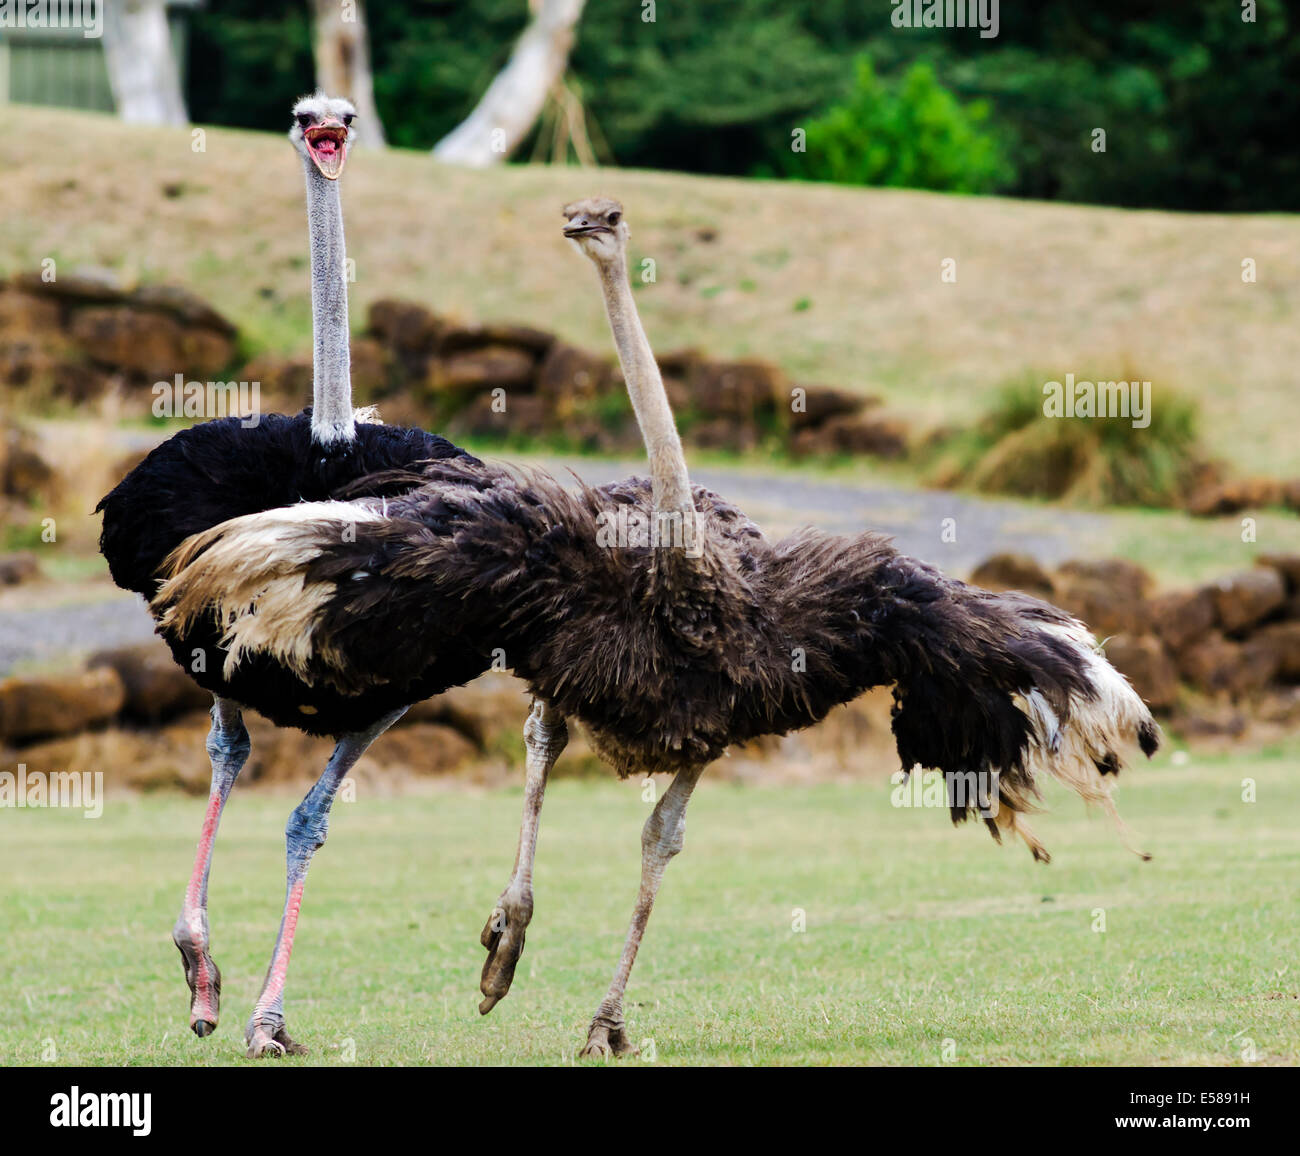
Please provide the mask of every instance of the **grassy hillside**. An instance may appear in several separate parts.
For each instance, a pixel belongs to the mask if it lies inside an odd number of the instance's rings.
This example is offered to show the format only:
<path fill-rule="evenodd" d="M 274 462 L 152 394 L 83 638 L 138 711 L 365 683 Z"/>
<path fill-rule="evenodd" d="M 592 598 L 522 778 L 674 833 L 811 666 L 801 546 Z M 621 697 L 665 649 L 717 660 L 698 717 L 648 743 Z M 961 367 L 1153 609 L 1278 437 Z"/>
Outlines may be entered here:
<path fill-rule="evenodd" d="M 405 296 L 466 317 L 517 320 L 547 326 L 582 344 L 605 347 L 609 340 L 592 276 L 560 238 L 559 206 L 575 196 L 602 189 L 626 201 L 637 256 L 655 260 L 658 280 L 638 293 L 653 340 L 660 350 L 692 343 L 719 355 L 765 355 L 802 378 L 882 393 L 901 411 L 923 421 L 967 421 L 984 408 L 1000 381 L 1034 367 L 1057 378 L 1070 371 L 1150 378 L 1156 405 L 1165 390 L 1180 390 L 1202 403 L 1208 445 L 1244 470 L 1294 473 L 1293 429 L 1300 410 L 1293 369 L 1300 361 L 1300 219 L 1133 212 L 915 193 L 708 179 L 642 172 L 514 167 L 488 174 L 447 169 L 422 153 L 357 154 L 343 183 L 350 254 L 357 262 L 355 321 L 379 296 Z M 190 130 L 135 129 L 106 118 L 24 107 L 10 110 L 4 213 L 0 222 L 0 271 L 34 268 L 41 259 L 108 265 L 145 280 L 178 280 L 205 295 L 239 324 L 254 347 L 305 350 L 309 331 L 307 252 L 300 162 L 287 142 L 275 136 L 207 129 L 204 152 L 193 152 Z M 1255 259 L 1260 282 L 1242 284 L 1241 261 Z M 940 262 L 957 262 L 957 284 L 941 283 Z"/>

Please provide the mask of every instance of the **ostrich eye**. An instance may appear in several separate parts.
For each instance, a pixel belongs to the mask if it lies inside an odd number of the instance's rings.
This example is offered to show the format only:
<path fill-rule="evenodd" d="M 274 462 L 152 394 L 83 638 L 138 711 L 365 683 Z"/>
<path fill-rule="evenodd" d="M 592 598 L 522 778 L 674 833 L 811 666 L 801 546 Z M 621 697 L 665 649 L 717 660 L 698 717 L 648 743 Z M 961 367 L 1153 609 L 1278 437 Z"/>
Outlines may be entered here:
<path fill-rule="evenodd" d="M 296 120 L 299 127 L 304 129 L 310 126 L 313 118 L 310 114 L 297 114 Z"/>
<path fill-rule="evenodd" d="M 618 224 L 621 219 L 621 212 L 616 211 L 609 214 L 607 220 L 611 226 Z"/>
<path fill-rule="evenodd" d="M 355 118 L 355 114 L 350 113 L 343 115 L 342 120 L 345 126 L 350 126 Z"/>

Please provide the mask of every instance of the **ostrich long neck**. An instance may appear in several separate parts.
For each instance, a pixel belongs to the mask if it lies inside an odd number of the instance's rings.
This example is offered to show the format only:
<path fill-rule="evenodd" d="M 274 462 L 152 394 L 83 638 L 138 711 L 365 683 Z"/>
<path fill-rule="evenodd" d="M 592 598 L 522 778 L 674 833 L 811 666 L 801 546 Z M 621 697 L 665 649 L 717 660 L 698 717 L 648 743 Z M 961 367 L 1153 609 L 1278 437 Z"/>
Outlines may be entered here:
<path fill-rule="evenodd" d="M 639 318 L 628 280 L 625 260 L 621 252 L 616 260 L 599 263 L 599 269 L 606 307 L 628 392 L 649 458 L 653 489 L 653 506 L 656 514 L 679 514 L 683 516 L 688 534 L 687 543 L 690 553 L 697 554 L 702 546 L 685 458 L 658 366 Z"/>
<path fill-rule="evenodd" d="M 355 438 L 351 392 L 348 308 L 345 269 L 345 246 L 340 196 L 337 182 L 325 179 L 310 160 L 305 158 L 311 262 L 314 348 L 312 434 L 315 441 L 323 445 Z"/>

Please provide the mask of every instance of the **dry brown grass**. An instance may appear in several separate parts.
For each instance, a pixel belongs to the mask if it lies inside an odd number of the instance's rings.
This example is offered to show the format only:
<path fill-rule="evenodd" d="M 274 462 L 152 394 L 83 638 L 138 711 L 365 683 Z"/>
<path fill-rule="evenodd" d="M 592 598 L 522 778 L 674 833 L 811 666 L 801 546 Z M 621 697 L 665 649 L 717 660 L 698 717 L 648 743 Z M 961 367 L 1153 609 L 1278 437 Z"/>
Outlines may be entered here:
<path fill-rule="evenodd" d="M 98 420 L 65 420 L 25 423 L 34 436 L 37 450 L 57 470 L 57 480 L 35 505 L 11 507 L 0 529 L 0 549 L 19 546 L 35 549 L 47 566 L 62 558 L 97 554 L 100 518 L 92 513 L 101 496 L 120 480 L 128 455 L 112 425 L 115 408 L 110 397 L 102 406 L 83 412 L 96 414 Z M 12 419 L 9 410 L 0 406 L 0 427 Z M 53 533 L 53 540 L 41 536 L 46 529 Z M 53 519 L 52 527 L 45 527 L 44 519 Z M 0 609 L 6 604 L 0 595 Z"/>
<path fill-rule="evenodd" d="M 637 293 L 657 348 L 694 344 L 720 355 L 756 354 L 776 360 L 801 377 L 883 393 L 898 410 L 924 421 L 969 422 L 984 410 L 997 384 L 1029 367 L 1141 366 L 1152 376 L 1155 405 L 1166 385 L 1201 403 L 1209 449 L 1251 472 L 1295 472 L 1294 427 L 1300 414 L 1293 367 L 1300 362 L 1300 219 L 1278 216 L 1239 217 L 1122 211 L 905 192 L 698 178 L 646 172 L 517 166 L 487 174 L 449 169 L 420 153 L 357 154 L 344 181 L 349 248 L 357 263 L 355 319 L 378 297 L 403 295 L 450 313 L 543 325 L 587 346 L 606 347 L 609 337 L 591 275 L 559 237 L 559 206 L 575 196 L 603 189 L 627 203 L 635 254 L 656 259 L 659 281 Z M 0 221 L 0 269 L 33 268 L 41 258 L 109 265 L 146 279 L 179 281 L 203 293 L 239 324 L 254 346 L 299 350 L 308 347 L 309 322 L 302 184 L 298 158 L 278 136 L 208 130 L 205 153 L 193 153 L 189 131 L 133 128 L 109 119 L 35 108 L 14 108 L 8 124 L 7 209 Z M 938 266 L 946 256 L 957 259 L 958 284 L 941 284 Z M 1247 256 L 1258 261 L 1260 283 L 1242 284 L 1239 264 Z"/>
<path fill-rule="evenodd" d="M 1089 420 L 1059 420 L 1044 414 L 1043 375 L 1029 373 L 1022 380 L 1008 384 L 992 408 L 976 425 L 955 435 L 940 447 L 940 459 L 928 480 L 941 488 L 967 485 L 979 491 L 1019 497 L 1039 497 L 1087 508 L 1121 506 L 1182 507 L 1204 472 L 1195 407 L 1172 392 L 1166 395 L 1163 405 L 1153 405 L 1145 427 L 1135 429 L 1129 416 L 1104 414 Z M 1138 376 L 1130 372 L 1123 380 Z"/>

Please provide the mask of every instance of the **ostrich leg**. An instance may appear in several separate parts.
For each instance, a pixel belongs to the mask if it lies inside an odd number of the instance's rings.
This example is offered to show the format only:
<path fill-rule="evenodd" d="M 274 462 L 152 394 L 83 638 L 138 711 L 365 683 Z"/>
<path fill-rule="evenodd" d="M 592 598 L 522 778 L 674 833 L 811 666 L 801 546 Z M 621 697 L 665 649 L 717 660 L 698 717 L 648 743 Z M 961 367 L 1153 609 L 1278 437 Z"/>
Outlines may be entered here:
<path fill-rule="evenodd" d="M 229 700 L 214 696 L 211 728 L 206 743 L 212 772 L 209 802 L 197 850 L 193 871 L 185 893 L 182 910 L 173 928 L 173 940 L 181 954 L 186 980 L 191 992 L 190 1027 L 202 1039 L 217 1027 L 221 981 L 220 971 L 209 952 L 210 947 L 207 911 L 208 884 L 213 848 L 223 810 L 231 790 L 250 753 L 250 743 L 239 708 Z"/>
<path fill-rule="evenodd" d="M 343 736 L 338 741 L 324 772 L 292 814 L 286 826 L 287 862 L 287 881 L 285 907 L 271 962 L 252 1015 L 245 1031 L 248 1058 L 305 1053 L 307 1049 L 288 1037 L 283 1010 L 283 995 L 288 965 L 302 901 L 306 875 L 314 853 L 325 841 L 328 831 L 328 815 L 339 786 L 360 757 L 373 742 L 404 714 L 404 707 L 386 716 L 367 731 Z"/>
<path fill-rule="evenodd" d="M 524 807 L 516 859 L 511 878 L 483 929 L 480 940 L 489 953 L 483 967 L 480 988 L 484 997 L 479 1006 L 480 1013 L 485 1015 L 509 992 L 516 966 L 524 946 L 526 929 L 533 912 L 532 875 L 543 796 L 549 772 L 569 741 L 565 717 L 544 702 L 534 699 L 524 731 L 527 756 Z"/>
<path fill-rule="evenodd" d="M 640 890 L 621 957 L 609 989 L 590 1024 L 586 1046 L 581 1054 L 588 1057 L 635 1054 L 637 1048 L 627 1039 L 623 1011 L 623 1000 L 628 979 L 659 887 L 668 861 L 682 849 L 685 829 L 685 811 L 693 790 L 705 768 L 701 766 L 679 771 L 647 820 L 642 833 L 642 869 Z"/>

